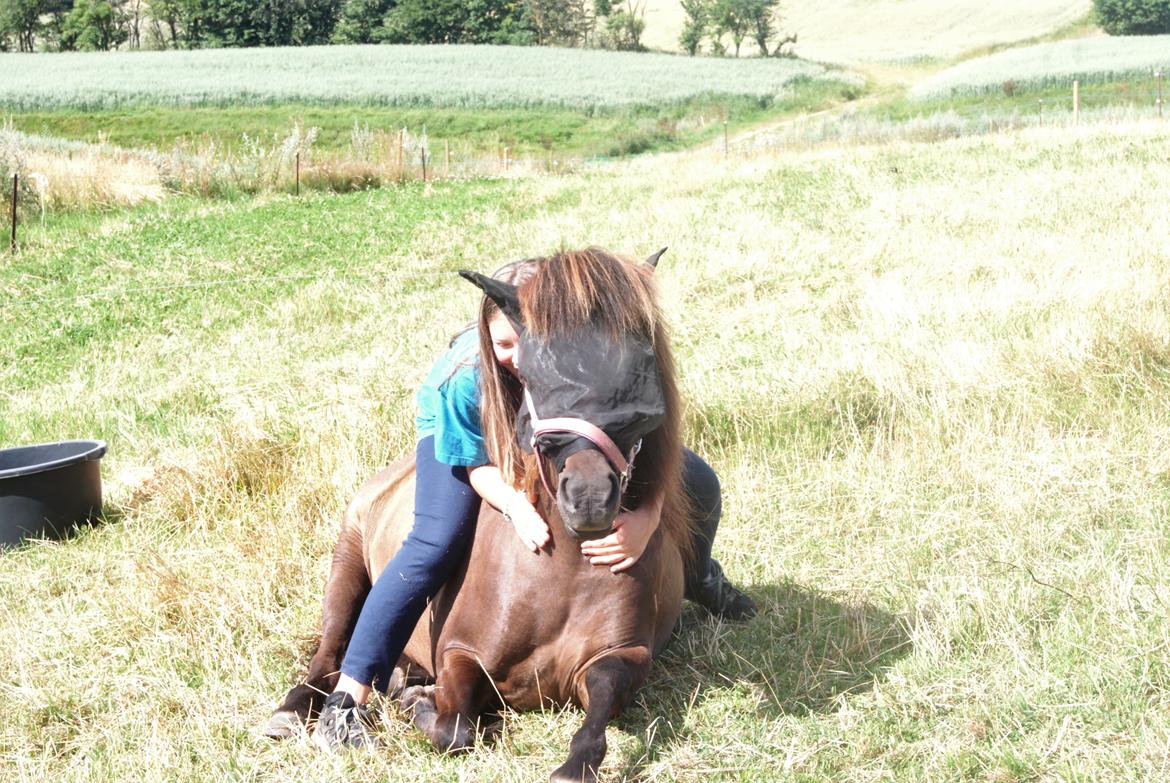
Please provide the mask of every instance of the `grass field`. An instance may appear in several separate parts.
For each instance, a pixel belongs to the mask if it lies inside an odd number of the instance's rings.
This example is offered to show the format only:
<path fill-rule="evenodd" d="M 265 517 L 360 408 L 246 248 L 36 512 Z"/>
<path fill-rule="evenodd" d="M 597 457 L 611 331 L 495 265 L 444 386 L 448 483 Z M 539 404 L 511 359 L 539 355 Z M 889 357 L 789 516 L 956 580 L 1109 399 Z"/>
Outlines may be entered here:
<path fill-rule="evenodd" d="M 1165 205 L 1170 197 L 1170 127 L 1149 123 L 1023 133 L 939 144 L 817 150 L 720 164 L 706 154 L 653 156 L 574 177 L 409 186 L 355 194 L 217 201 L 177 198 L 124 211 L 57 215 L 0 265 L 0 443 L 94 435 L 111 443 L 104 465 L 110 521 L 70 541 L 7 552 L 0 580 L 0 682 L 9 705 L 0 719 L 0 768 L 10 780 L 538 780 L 559 762 L 581 715 L 572 711 L 510 715 L 501 741 L 461 759 L 435 756 L 389 706 L 379 753 L 325 760 L 303 742 L 271 745 L 253 732 L 302 669 L 341 508 L 363 478 L 411 446 L 411 396 L 433 354 L 474 308 L 475 293 L 452 272 L 589 242 L 636 254 L 670 244 L 660 272 L 689 407 L 686 438 L 722 475 L 726 512 L 715 554 L 765 609 L 745 625 L 722 625 L 692 610 L 634 706 L 610 730 L 605 780 L 1162 780 L 1170 755 L 1167 527 L 1170 522 L 1170 248 Z"/>
<path fill-rule="evenodd" d="M 801 57 L 824 62 L 855 63 L 952 58 L 977 48 L 1018 42 L 1046 35 L 1082 20 L 1091 10 L 1090 0 L 1039 0 L 1024 4 L 998 0 L 960 0 L 943 3 L 932 0 L 788 0 L 781 4 L 785 32 L 798 34 L 796 50 Z M 652 48 L 679 52 L 678 40 L 686 17 L 678 0 L 647 0 L 645 42 Z M 757 49 L 745 42 L 744 54 Z"/>

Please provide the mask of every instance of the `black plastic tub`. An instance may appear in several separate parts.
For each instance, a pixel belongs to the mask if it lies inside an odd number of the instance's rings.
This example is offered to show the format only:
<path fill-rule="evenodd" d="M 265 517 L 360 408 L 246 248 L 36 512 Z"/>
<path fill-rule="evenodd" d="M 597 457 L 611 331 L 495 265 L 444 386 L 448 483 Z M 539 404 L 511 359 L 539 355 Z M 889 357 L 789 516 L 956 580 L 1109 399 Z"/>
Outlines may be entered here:
<path fill-rule="evenodd" d="M 101 513 L 102 495 L 99 462 L 108 449 L 103 441 L 77 440 L 4 449 L 0 449 L 0 548 L 16 545 L 26 538 L 64 538 L 80 525 L 92 523 Z"/>

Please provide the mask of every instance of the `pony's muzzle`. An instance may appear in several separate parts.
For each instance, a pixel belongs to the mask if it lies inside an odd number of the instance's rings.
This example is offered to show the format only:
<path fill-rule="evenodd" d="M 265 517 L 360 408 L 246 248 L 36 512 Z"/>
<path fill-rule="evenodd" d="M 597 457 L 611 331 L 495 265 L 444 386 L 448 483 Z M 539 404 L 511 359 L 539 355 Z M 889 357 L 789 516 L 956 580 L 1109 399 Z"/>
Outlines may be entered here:
<path fill-rule="evenodd" d="M 608 534 L 618 513 L 620 498 L 619 478 L 606 458 L 597 449 L 586 449 L 568 456 L 560 473 L 557 491 L 557 503 L 567 531 L 575 538 L 593 538 Z"/>

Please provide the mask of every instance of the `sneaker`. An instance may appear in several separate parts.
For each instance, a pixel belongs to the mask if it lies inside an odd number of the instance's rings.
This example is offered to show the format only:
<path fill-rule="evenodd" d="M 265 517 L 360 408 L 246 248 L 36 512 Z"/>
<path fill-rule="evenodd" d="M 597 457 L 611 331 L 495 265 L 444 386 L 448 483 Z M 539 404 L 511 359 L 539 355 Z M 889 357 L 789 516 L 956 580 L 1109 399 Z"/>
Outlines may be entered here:
<path fill-rule="evenodd" d="M 339 691 L 329 695 L 324 703 L 311 738 L 315 745 L 327 752 L 338 752 L 345 748 L 368 748 L 375 746 L 375 740 L 370 732 L 371 724 L 368 708 L 364 705 L 358 705 L 350 694 Z"/>
<path fill-rule="evenodd" d="M 754 617 L 757 613 L 757 606 L 751 598 L 730 583 L 718 562 L 712 559 L 708 562 L 707 575 L 691 584 L 687 597 L 704 607 L 713 614 L 728 620 L 738 620 Z"/>

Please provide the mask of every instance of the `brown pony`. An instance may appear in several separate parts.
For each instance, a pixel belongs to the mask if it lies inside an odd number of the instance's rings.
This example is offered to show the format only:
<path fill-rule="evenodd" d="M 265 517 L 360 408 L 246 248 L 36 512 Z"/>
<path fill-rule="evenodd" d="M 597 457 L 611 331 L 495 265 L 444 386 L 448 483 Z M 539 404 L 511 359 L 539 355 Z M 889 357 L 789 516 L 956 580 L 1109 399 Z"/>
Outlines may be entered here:
<path fill-rule="evenodd" d="M 520 406 L 517 428 L 529 448 L 533 417 L 571 417 L 596 423 L 623 453 L 642 443 L 628 484 L 595 444 L 570 434 L 537 435 L 534 453 L 522 457 L 521 478 L 551 530 L 551 543 L 537 555 L 526 549 L 497 509 L 484 502 L 468 554 L 417 625 L 395 675 L 394 686 L 419 727 L 441 752 L 470 748 L 479 716 L 502 706 L 523 710 L 572 703 L 586 708 L 585 721 L 572 740 L 568 760 L 551 774 L 554 781 L 593 781 L 606 751 L 604 729 L 646 678 L 652 658 L 662 650 L 678 618 L 692 537 L 686 496 L 681 481 L 680 405 L 668 339 L 656 304 L 651 263 L 635 265 L 593 248 L 585 251 L 561 253 L 541 261 L 532 277 L 518 288 L 466 272 L 517 326 L 520 337 L 519 369 L 533 404 Z M 414 460 L 406 457 L 376 475 L 360 489 L 346 511 L 325 593 L 321 641 L 304 683 L 292 689 L 267 725 L 270 736 L 284 736 L 313 717 L 336 682 L 340 661 L 368 590 L 402 543 L 413 524 Z M 636 566 L 616 574 L 591 564 L 579 551 L 579 540 L 608 534 L 618 509 L 662 497 L 660 524 Z M 422 671 L 435 685 L 403 689 L 407 673 Z"/>

